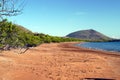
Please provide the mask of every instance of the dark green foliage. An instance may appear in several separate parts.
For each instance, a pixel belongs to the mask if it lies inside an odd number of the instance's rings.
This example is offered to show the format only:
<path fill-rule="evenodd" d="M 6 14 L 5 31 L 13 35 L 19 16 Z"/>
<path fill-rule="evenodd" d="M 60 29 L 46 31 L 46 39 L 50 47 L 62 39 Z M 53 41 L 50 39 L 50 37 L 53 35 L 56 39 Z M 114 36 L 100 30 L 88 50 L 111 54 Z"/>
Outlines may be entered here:
<path fill-rule="evenodd" d="M 30 47 L 36 46 L 42 43 L 49 43 L 53 42 L 55 43 L 62 42 L 77 41 L 81 41 L 81 40 L 73 38 L 69 38 L 61 37 L 46 35 L 41 33 L 34 33 L 21 26 L 14 24 L 11 23 L 13 22 L 8 22 L 6 19 L 0 22 L 0 48 L 6 50 L 10 49 L 11 48 Z"/>
<path fill-rule="evenodd" d="M 1 44 L 0 42 L 1 46 L 2 47 L 8 45 L 9 45 L 13 46 L 14 44 L 15 41 L 16 43 L 17 37 L 13 37 L 16 36 L 17 36 L 17 29 L 15 25 L 11 25 L 13 24 L 11 22 L 7 22 L 7 20 L 2 20 L 4 21 L 0 22 L 0 40 Z M 12 42 L 13 40 L 14 42 Z"/>
<path fill-rule="evenodd" d="M 48 43 L 53 42 L 54 43 L 65 42 L 78 41 L 82 41 L 79 39 L 72 38 L 60 37 L 47 35 L 40 33 L 36 33 L 33 35 L 39 36 L 43 43 Z"/>
<path fill-rule="evenodd" d="M 12 23 L 7 21 L 8 20 L 4 20 L 0 22 L 0 48 L 5 48 L 7 46 L 9 47 L 7 49 L 11 48 L 24 47 L 27 45 L 35 46 L 40 44 L 41 42 L 40 38 L 38 36 L 34 36 L 34 34 L 30 31 L 26 29 L 23 28 L 23 27 L 13 24 Z"/>

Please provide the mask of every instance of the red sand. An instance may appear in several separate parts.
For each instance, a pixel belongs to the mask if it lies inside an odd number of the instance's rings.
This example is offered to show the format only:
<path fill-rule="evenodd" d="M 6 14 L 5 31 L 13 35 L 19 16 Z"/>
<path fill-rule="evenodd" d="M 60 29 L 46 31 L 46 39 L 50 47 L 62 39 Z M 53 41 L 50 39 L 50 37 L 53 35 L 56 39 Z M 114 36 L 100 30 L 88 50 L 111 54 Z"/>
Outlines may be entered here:
<path fill-rule="evenodd" d="M 49 44 L 43 44 L 39 46 L 28 50 L 26 53 L 22 54 L 18 54 L 13 51 L 7 51 L 0 53 L 0 80 L 83 80 L 83 78 L 109 78 L 113 79 L 120 80 L 120 55 L 116 53 L 107 52 L 101 51 L 92 50 L 81 48 L 75 47 L 71 45 L 75 43 L 51 43 Z"/>

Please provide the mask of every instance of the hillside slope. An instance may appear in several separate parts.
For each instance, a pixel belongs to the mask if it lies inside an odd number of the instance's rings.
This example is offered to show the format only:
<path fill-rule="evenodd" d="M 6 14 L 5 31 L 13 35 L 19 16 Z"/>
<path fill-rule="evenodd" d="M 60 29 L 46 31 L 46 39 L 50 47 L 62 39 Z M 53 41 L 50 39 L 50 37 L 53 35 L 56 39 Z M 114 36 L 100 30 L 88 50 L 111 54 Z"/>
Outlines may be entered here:
<path fill-rule="evenodd" d="M 103 34 L 92 29 L 88 29 L 90 30 L 82 30 L 71 33 L 66 36 L 66 37 L 77 38 L 85 40 L 89 40 L 100 41 L 107 40 L 111 40 L 113 38 L 108 37 Z"/>

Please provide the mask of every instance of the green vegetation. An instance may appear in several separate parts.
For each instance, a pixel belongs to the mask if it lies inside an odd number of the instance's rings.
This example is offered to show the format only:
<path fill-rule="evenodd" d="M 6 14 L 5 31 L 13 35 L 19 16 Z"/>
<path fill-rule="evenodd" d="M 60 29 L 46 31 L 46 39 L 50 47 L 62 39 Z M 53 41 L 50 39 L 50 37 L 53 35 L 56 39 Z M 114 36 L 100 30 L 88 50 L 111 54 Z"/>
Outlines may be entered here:
<path fill-rule="evenodd" d="M 49 43 L 53 42 L 54 43 L 65 42 L 78 41 L 82 41 L 80 39 L 70 38 L 60 37 L 47 35 L 40 33 L 34 33 L 35 36 L 37 36 L 41 39 L 42 43 Z"/>
<path fill-rule="evenodd" d="M 77 41 L 81 41 L 80 39 L 70 38 L 59 37 L 47 35 L 40 33 L 34 33 L 21 26 L 14 24 L 11 23 L 13 22 L 8 22 L 6 18 L 5 20 L 1 21 L 0 24 L 0 49 L 7 50 L 11 49 L 11 48 L 30 47 L 36 46 L 41 44 L 42 43 L 49 43 L 53 42 L 55 43 L 62 42 Z"/>
<path fill-rule="evenodd" d="M 30 45 L 37 45 L 41 43 L 41 41 L 39 37 L 38 36 L 34 36 L 34 34 L 30 31 L 20 26 L 13 24 L 11 23 L 13 22 L 8 22 L 6 19 L 0 22 L 0 48 L 3 49 L 7 50 L 11 48 L 14 48 L 26 46 L 29 44 Z"/>

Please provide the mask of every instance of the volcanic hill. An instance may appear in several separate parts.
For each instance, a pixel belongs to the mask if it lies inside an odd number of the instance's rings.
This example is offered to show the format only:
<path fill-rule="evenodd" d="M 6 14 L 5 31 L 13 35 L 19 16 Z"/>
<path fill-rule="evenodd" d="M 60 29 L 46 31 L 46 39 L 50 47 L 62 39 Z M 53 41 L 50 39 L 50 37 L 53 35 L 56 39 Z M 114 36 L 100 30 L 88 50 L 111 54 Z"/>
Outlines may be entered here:
<path fill-rule="evenodd" d="M 71 33 L 66 36 L 67 37 L 74 38 L 78 38 L 83 40 L 87 40 L 98 41 L 102 41 L 109 40 L 113 39 L 97 31 L 92 29 L 87 29 L 89 30 L 82 30 Z"/>

